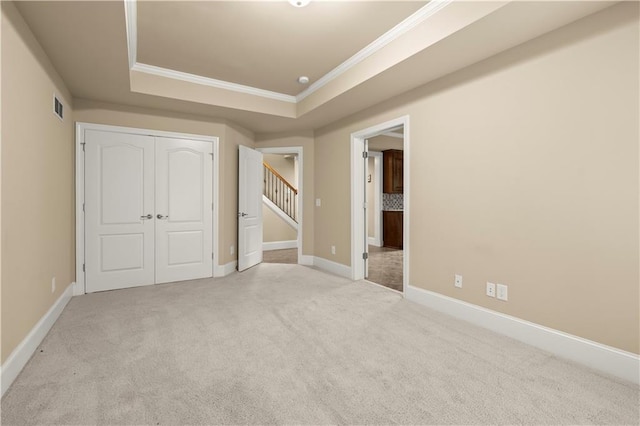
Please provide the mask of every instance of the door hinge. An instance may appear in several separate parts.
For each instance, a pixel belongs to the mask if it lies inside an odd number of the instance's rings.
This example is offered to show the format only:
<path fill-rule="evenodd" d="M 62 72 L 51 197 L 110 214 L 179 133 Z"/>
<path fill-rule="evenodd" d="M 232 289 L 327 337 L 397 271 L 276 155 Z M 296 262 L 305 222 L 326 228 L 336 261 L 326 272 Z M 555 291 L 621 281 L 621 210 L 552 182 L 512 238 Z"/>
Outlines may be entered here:
<path fill-rule="evenodd" d="M 82 211 L 85 212 L 85 203 L 83 203 L 82 206 Z"/>
<path fill-rule="evenodd" d="M 85 272 L 86 270 L 85 264 L 83 263 L 82 267 L 82 271 Z"/>
<path fill-rule="evenodd" d="M 363 255 L 363 260 L 368 260 L 368 256 L 369 257 L 367 252 L 364 252 Z"/>
<path fill-rule="evenodd" d="M 211 255 L 212 261 L 214 258 L 214 253 L 212 253 Z"/>
<path fill-rule="evenodd" d="M 84 152 L 85 151 L 85 147 L 86 143 L 84 142 L 81 143 L 82 147 L 82 151 Z"/>
<path fill-rule="evenodd" d="M 215 204 L 211 203 L 211 210 L 214 210 L 214 205 Z"/>
<path fill-rule="evenodd" d="M 368 151 L 364 151 L 362 154 L 363 159 L 364 158 L 368 158 Z"/>

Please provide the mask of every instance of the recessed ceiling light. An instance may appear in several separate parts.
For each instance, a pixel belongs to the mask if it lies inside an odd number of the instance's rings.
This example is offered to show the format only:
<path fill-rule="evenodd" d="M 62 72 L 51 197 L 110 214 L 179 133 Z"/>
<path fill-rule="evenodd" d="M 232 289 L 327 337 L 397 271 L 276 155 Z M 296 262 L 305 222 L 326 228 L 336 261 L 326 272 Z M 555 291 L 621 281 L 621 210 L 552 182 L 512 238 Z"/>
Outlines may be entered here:
<path fill-rule="evenodd" d="M 306 6 L 309 4 L 311 0 L 288 0 L 290 4 L 296 7 L 301 8 Z"/>
<path fill-rule="evenodd" d="M 300 76 L 297 81 L 301 84 L 308 84 L 309 82 L 309 78 L 306 76 Z"/>

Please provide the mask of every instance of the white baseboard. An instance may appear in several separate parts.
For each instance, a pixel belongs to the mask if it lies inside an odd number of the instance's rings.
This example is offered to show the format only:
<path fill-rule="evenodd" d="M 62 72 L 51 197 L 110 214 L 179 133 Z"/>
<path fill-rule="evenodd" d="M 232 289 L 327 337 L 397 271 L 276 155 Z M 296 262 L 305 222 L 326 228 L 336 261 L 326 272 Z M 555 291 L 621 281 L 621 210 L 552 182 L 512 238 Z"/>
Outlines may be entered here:
<path fill-rule="evenodd" d="M 322 270 L 347 278 L 352 279 L 352 271 L 351 267 L 345 265 L 330 261 L 326 259 L 319 257 L 314 257 L 313 264 L 315 266 Z"/>
<path fill-rule="evenodd" d="M 85 293 L 85 289 L 84 289 L 82 284 L 77 282 L 74 282 L 73 285 L 73 296 L 77 296 L 84 295 Z"/>
<path fill-rule="evenodd" d="M 640 356 L 576 336 L 478 306 L 433 292 L 408 285 L 405 291 L 405 297 L 409 300 L 510 337 L 553 354 L 636 384 L 640 384 Z"/>
<path fill-rule="evenodd" d="M 308 255 L 301 255 L 298 260 L 298 264 L 308 266 L 313 266 L 314 264 L 314 256 Z"/>
<path fill-rule="evenodd" d="M 38 322 L 24 339 L 13 351 L 2 366 L 0 372 L 1 394 L 4 395 L 31 357 L 43 340 L 62 312 L 67 304 L 72 298 L 75 283 L 71 283 L 43 317 Z"/>
<path fill-rule="evenodd" d="M 228 275 L 232 273 L 236 270 L 237 262 L 238 261 L 233 261 L 221 266 L 216 265 L 214 268 L 214 277 L 223 277 Z"/>
<path fill-rule="evenodd" d="M 297 248 L 297 240 L 290 240 L 288 241 L 265 242 L 262 243 L 263 251 L 287 249 Z"/>
<path fill-rule="evenodd" d="M 368 244 L 377 247 L 381 247 L 382 245 L 381 241 L 377 238 L 373 237 L 368 237 Z"/>

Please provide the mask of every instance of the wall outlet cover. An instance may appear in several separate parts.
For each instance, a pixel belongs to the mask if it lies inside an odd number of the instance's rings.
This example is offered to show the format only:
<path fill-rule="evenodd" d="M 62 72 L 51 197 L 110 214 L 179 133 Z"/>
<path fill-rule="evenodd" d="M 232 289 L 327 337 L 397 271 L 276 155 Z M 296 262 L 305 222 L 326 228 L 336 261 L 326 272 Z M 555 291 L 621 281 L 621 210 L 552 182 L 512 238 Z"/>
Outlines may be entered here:
<path fill-rule="evenodd" d="M 486 295 L 490 297 L 496 297 L 496 286 L 494 283 L 488 282 L 486 284 Z"/>
<path fill-rule="evenodd" d="M 454 280 L 454 286 L 458 288 L 462 288 L 463 278 L 461 275 L 456 274 Z"/>
<path fill-rule="evenodd" d="M 497 284 L 497 297 L 499 300 L 508 301 L 508 286 L 503 284 Z"/>

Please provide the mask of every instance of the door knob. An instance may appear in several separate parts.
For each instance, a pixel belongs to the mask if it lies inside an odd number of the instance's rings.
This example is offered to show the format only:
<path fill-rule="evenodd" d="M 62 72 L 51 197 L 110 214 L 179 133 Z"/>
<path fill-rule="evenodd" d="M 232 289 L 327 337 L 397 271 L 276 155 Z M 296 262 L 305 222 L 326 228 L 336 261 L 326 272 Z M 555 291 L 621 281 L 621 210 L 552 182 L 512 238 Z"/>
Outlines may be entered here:
<path fill-rule="evenodd" d="M 243 212 L 240 213 L 238 213 L 239 218 L 240 217 L 244 217 L 249 215 Z"/>
<path fill-rule="evenodd" d="M 164 216 L 161 214 L 157 214 L 156 218 L 157 217 L 159 219 L 167 219 L 170 217 L 168 216 Z"/>
<path fill-rule="evenodd" d="M 139 218 L 143 220 L 149 219 L 152 219 L 153 217 L 153 215 L 151 214 L 146 214 L 148 215 L 144 215 Z"/>

